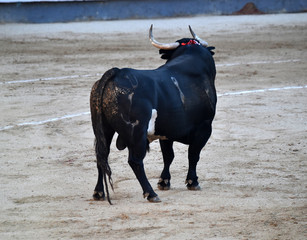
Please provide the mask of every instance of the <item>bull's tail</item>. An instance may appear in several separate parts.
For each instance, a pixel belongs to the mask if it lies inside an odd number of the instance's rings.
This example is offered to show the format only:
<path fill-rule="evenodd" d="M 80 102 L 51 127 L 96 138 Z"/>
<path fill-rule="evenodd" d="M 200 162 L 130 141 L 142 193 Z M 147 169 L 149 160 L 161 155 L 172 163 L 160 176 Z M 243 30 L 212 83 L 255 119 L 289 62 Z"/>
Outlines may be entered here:
<path fill-rule="evenodd" d="M 106 130 L 105 122 L 102 110 L 102 101 L 104 89 L 107 82 L 114 77 L 114 76 L 119 69 L 114 68 L 107 71 L 102 77 L 102 78 L 93 85 L 90 98 L 90 104 L 92 125 L 95 136 L 95 149 L 97 162 L 97 166 L 99 170 L 99 174 L 98 185 L 101 180 L 102 186 L 104 184 L 107 195 L 107 199 L 110 204 L 112 204 L 110 200 L 108 188 L 108 182 L 113 191 L 113 184 L 111 176 L 112 172 L 108 162 L 108 157 L 110 150 L 110 144 L 107 143 Z M 107 182 L 107 178 L 108 176 L 108 180 Z"/>

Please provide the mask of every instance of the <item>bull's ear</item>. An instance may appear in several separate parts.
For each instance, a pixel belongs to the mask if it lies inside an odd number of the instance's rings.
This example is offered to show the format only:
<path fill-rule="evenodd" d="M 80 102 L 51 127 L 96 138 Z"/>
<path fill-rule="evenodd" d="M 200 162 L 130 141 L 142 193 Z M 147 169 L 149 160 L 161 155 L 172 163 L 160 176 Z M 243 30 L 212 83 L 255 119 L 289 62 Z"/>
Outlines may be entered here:
<path fill-rule="evenodd" d="M 216 48 L 214 46 L 210 46 L 206 48 L 210 51 L 210 53 L 213 55 L 216 53 L 212 51 Z"/>

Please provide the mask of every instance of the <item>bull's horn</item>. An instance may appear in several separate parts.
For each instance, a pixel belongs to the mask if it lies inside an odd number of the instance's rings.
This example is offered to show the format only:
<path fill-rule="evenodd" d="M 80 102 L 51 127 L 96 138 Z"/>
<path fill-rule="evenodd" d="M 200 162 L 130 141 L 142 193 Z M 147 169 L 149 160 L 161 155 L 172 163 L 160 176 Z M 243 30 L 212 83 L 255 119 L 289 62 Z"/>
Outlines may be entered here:
<path fill-rule="evenodd" d="M 180 44 L 177 42 L 171 43 L 165 44 L 167 43 L 161 43 L 155 40 L 153 36 L 152 29 L 153 29 L 153 25 L 151 25 L 149 32 L 149 37 L 152 44 L 154 46 L 157 48 L 167 50 L 171 50 L 177 48 Z"/>
<path fill-rule="evenodd" d="M 199 43 L 205 47 L 209 46 L 208 45 L 208 43 L 197 36 L 192 29 L 190 25 L 189 24 L 189 29 L 194 39 L 197 39 L 195 40 L 199 41 Z"/>

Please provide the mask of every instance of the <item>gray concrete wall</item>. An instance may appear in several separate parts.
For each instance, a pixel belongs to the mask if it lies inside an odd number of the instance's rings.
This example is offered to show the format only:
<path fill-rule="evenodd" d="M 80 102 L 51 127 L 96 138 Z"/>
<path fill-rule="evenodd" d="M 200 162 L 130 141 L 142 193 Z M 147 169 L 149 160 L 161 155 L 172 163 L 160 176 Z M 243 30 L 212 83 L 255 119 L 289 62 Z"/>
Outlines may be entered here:
<path fill-rule="evenodd" d="M 251 2 L 251 0 L 148 0 L 143 1 L 137 0 L 121 0 L 89 1 L 66 1 L 22 2 L 14 2 L 4 3 L 0 1 L 0 22 L 5 23 L 13 22 L 32 23 L 41 23 L 62 22 L 79 21 L 102 20 L 129 19 L 140 19 L 197 15 L 204 14 L 212 14 L 217 15 L 226 14 L 230 14 L 241 9 L 247 2 Z M 307 0 L 296 0 L 292 1 L 282 0 L 252 0 L 255 3 L 259 10 L 265 13 L 300 12 L 307 10 Z"/>

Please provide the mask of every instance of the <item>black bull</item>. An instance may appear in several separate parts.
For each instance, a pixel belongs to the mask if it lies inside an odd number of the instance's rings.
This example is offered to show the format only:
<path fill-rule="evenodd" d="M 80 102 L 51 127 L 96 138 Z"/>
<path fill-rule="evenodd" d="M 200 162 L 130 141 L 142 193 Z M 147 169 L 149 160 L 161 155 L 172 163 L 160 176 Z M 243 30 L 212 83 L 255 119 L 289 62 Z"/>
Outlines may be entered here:
<path fill-rule="evenodd" d="M 211 125 L 215 114 L 217 97 L 214 83 L 216 71 L 211 48 L 200 44 L 198 40 L 185 38 L 177 41 L 174 49 L 165 48 L 159 51 L 165 55 L 161 58 L 167 58 L 167 63 L 154 70 L 138 70 L 127 68 L 122 69 L 114 68 L 110 69 L 93 86 L 90 99 L 92 123 L 96 141 L 95 145 L 98 173 L 98 181 L 93 196 L 95 200 L 105 199 L 104 184 L 109 203 L 111 204 L 108 188 L 108 181 L 112 188 L 111 170 L 108 163 L 108 156 L 110 152 L 110 144 L 116 131 L 118 135 L 116 147 L 121 150 L 128 147 L 129 153 L 128 162 L 135 174 L 143 190 L 143 194 L 150 202 L 160 202 L 159 198 L 152 188 L 145 174 L 143 160 L 149 147 L 149 142 L 159 138 L 164 163 L 164 167 L 157 187 L 162 190 L 169 190 L 171 177 L 169 169 L 174 157 L 173 141 L 189 144 L 188 153 L 189 166 L 186 180 L 187 188 L 191 190 L 196 190 L 200 189 L 196 172 L 196 168 L 200 152 L 207 142 L 212 132 Z"/>

